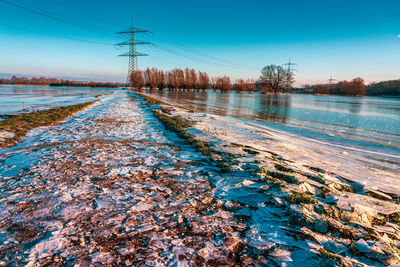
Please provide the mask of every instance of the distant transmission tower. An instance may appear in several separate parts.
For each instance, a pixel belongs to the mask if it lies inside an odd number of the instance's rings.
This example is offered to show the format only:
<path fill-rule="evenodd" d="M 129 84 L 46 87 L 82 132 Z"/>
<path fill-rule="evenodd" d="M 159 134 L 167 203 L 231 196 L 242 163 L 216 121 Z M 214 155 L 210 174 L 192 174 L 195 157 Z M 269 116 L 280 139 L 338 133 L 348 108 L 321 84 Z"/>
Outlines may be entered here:
<path fill-rule="evenodd" d="M 118 43 L 117 46 L 121 46 L 128 45 L 129 47 L 129 51 L 130 52 L 119 55 L 120 56 L 128 56 L 129 58 L 129 63 L 128 68 L 127 79 L 126 83 L 129 84 L 130 82 L 130 77 L 131 73 L 135 70 L 138 70 L 138 57 L 141 56 L 148 56 L 148 54 L 138 53 L 136 47 L 136 45 L 143 44 L 151 44 L 153 43 L 141 41 L 136 39 L 136 33 L 143 33 L 150 32 L 147 30 L 139 29 L 134 27 L 133 22 L 133 16 L 132 19 L 132 27 L 124 31 L 119 32 L 117 33 L 126 36 L 124 35 L 129 35 L 129 40 Z"/>
<path fill-rule="evenodd" d="M 288 66 L 287 70 L 290 72 L 292 72 L 294 70 L 296 70 L 291 67 L 293 66 L 297 66 L 297 64 L 296 63 L 292 63 L 290 58 L 289 61 L 289 62 L 282 65 L 287 66 Z"/>
<path fill-rule="evenodd" d="M 333 81 L 336 81 L 336 79 L 333 79 L 332 76 L 332 74 L 328 80 L 327 80 L 331 85 Z"/>

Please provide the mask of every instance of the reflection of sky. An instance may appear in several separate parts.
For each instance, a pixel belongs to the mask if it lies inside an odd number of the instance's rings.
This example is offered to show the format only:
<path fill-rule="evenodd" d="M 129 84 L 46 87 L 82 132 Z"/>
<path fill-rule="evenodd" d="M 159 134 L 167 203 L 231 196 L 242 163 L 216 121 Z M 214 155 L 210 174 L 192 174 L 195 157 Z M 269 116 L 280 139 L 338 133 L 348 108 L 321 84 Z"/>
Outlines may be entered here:
<path fill-rule="evenodd" d="M 101 94 L 103 95 L 109 93 L 105 90 L 93 89 L 86 89 L 88 88 L 80 89 L 77 88 L 73 89 L 58 88 L 40 87 L 24 87 L 0 86 L 0 114 L 4 114 L 21 111 L 23 109 L 29 109 L 27 110 L 49 107 L 49 106 L 68 105 L 95 100 L 94 96 Z"/>
<path fill-rule="evenodd" d="M 256 93 L 251 94 L 223 93 L 209 91 L 205 93 L 198 93 L 194 96 L 187 92 L 172 91 L 165 94 L 175 101 L 181 103 L 185 103 L 195 109 L 201 111 L 220 115 L 238 117 L 279 123 L 321 131 L 334 134 L 342 134 L 355 137 L 371 139 L 387 144 L 400 142 L 400 102 L 398 98 L 374 98 L 370 97 L 356 98 L 336 96 L 286 95 L 264 95 Z"/>

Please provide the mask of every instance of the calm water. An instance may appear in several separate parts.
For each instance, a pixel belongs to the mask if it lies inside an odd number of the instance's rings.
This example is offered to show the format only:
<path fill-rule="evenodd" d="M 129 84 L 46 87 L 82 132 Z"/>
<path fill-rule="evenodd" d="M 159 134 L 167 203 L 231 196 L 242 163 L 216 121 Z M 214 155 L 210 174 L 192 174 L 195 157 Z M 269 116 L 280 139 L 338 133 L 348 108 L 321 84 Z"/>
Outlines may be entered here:
<path fill-rule="evenodd" d="M 148 93 L 168 99 L 173 102 L 201 112 L 233 117 L 274 128 L 283 131 L 313 139 L 341 145 L 349 145 L 360 148 L 366 148 L 386 152 L 400 156 L 400 98 L 388 98 L 366 97 L 361 98 L 337 96 L 321 96 L 297 94 L 269 95 L 254 93 L 222 93 L 209 91 L 205 92 L 171 91 L 148 91 Z"/>
<path fill-rule="evenodd" d="M 58 88 L 50 87 L 24 86 L 0 86 L 0 115 L 28 111 L 37 110 L 57 106 L 70 105 L 94 100 L 96 95 L 102 95 L 109 94 L 111 90 L 101 89 L 56 87 Z"/>
<path fill-rule="evenodd" d="M 369 97 L 359 98 L 335 96 L 293 95 L 266 95 L 255 93 L 246 93 L 240 94 L 234 93 L 171 91 L 148 91 L 148 93 L 201 112 L 233 117 L 245 122 L 300 136 L 314 141 L 390 155 L 400 158 L 400 98 L 381 98 Z M 17 86 L 0 86 L 0 115 L 33 110 L 41 109 L 55 106 L 75 104 L 94 100 L 96 95 L 106 95 L 121 89 L 99 88 L 64 88 Z"/>

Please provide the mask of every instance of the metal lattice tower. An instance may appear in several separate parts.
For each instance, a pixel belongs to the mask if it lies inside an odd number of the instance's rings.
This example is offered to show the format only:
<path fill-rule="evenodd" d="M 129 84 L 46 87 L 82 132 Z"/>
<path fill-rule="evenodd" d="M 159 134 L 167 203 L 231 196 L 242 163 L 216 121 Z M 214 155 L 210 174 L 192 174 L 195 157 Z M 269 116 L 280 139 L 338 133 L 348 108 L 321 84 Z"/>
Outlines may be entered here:
<path fill-rule="evenodd" d="M 328 84 L 332 84 L 333 81 L 336 81 L 336 79 L 333 79 L 332 76 L 332 74 L 328 80 L 326 80 L 330 83 Z"/>
<path fill-rule="evenodd" d="M 138 70 L 138 57 L 141 56 L 148 56 L 148 54 L 138 53 L 136 47 L 136 45 L 141 44 L 151 44 L 153 43 L 141 41 L 136 39 L 136 33 L 147 33 L 150 31 L 146 30 L 140 29 L 134 27 L 133 22 L 133 16 L 132 19 L 132 27 L 124 31 L 118 32 L 118 34 L 125 35 L 129 35 L 129 40 L 116 44 L 116 46 L 120 46 L 121 47 L 127 45 L 129 46 L 129 51 L 130 52 L 119 55 L 120 56 L 128 56 L 129 58 L 129 63 L 128 68 L 127 79 L 126 83 L 129 84 L 130 82 L 130 77 L 131 73 L 135 70 Z"/>
<path fill-rule="evenodd" d="M 291 72 L 296 69 L 290 68 L 293 66 L 297 66 L 297 64 L 296 63 L 292 63 L 290 58 L 288 63 L 283 64 L 284 66 L 288 66 L 288 69 L 286 69 L 290 72 Z"/>

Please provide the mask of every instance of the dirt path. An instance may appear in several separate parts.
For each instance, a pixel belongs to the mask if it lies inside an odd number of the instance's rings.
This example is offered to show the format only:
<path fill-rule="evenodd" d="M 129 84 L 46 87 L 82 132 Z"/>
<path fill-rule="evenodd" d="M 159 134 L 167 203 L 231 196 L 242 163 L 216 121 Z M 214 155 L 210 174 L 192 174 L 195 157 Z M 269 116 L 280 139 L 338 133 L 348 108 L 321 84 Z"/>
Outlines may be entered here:
<path fill-rule="evenodd" d="M 251 262 L 241 236 L 246 226 L 224 209 L 222 200 L 215 199 L 213 189 L 209 183 L 209 178 L 217 173 L 218 169 L 202 156 L 171 133 L 167 132 L 142 103 L 131 99 L 122 90 L 74 116 L 61 125 L 35 130 L 17 146 L 0 152 L 0 265 L 60 265 L 73 266 L 104 265 L 182 265 L 245 265 Z"/>

